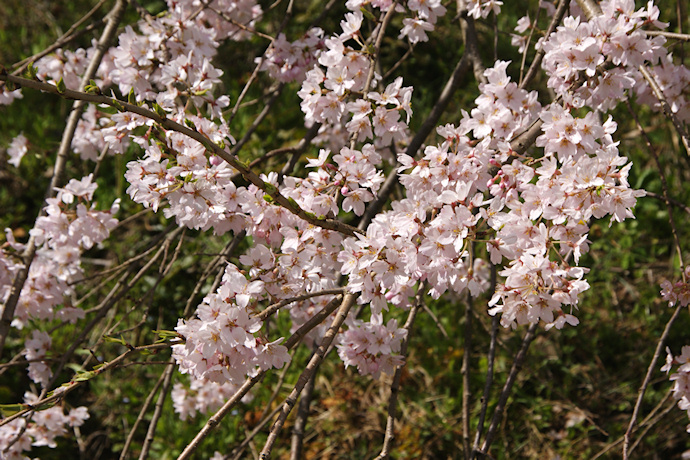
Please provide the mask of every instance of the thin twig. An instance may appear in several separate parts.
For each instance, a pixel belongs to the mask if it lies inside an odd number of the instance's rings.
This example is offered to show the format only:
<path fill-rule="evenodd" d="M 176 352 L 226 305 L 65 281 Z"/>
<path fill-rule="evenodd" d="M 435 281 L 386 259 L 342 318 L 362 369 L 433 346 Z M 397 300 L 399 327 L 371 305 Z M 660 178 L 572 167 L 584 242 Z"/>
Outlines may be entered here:
<path fill-rule="evenodd" d="M 537 323 L 533 323 L 529 327 L 522 342 L 521 347 L 514 360 L 494 411 L 491 423 L 488 430 L 481 449 L 475 453 L 483 456 L 487 456 L 488 451 L 493 441 L 499 426 L 503 418 L 504 412 L 509 395 L 518 373 L 527 354 L 528 349 L 534 338 L 538 325 Z"/>
<path fill-rule="evenodd" d="M 473 304 L 471 295 L 468 291 L 465 313 L 465 320 L 464 343 L 463 345 L 464 351 L 461 371 L 463 378 L 462 407 L 463 447 L 465 459 L 470 460 L 471 455 L 470 442 L 470 399 L 471 395 L 470 382 L 470 368 L 472 337 L 472 310 Z"/>
<path fill-rule="evenodd" d="M 474 440 L 471 458 L 474 459 L 475 453 L 478 449 L 484 427 L 485 418 L 488 407 L 493 380 L 496 348 L 498 341 L 499 318 L 496 314 L 492 319 L 489 349 L 487 359 L 487 369 L 484 388 L 481 401 L 480 413 Z M 497 283 L 497 268 L 495 264 L 491 264 L 489 297 L 491 297 L 495 291 Z"/>
<path fill-rule="evenodd" d="M 0 81 L 10 81 L 21 86 L 58 95 L 67 99 L 77 99 L 98 104 L 105 104 L 121 111 L 132 112 L 152 120 L 164 128 L 181 133 L 197 141 L 214 154 L 224 160 L 241 173 L 243 177 L 263 191 L 275 204 L 281 206 L 302 219 L 315 226 L 352 236 L 362 231 L 336 219 L 315 216 L 301 208 L 294 200 L 290 200 L 280 193 L 277 188 L 267 183 L 257 174 L 252 171 L 234 155 L 237 145 L 230 153 L 226 151 L 199 131 L 180 124 L 166 117 L 162 117 L 153 111 L 115 98 L 66 89 L 61 92 L 54 86 L 46 83 L 0 73 Z"/>
<path fill-rule="evenodd" d="M 175 365 L 173 365 L 166 368 L 164 381 L 158 397 L 154 411 L 140 455 L 138 460 L 145 460 L 153 442 L 157 423 L 161 416 L 164 402 L 167 396 L 175 369 Z M 174 364 L 175 360 L 174 358 L 170 358 L 170 362 Z"/>
<path fill-rule="evenodd" d="M 540 47 L 537 51 L 531 65 L 524 78 L 520 80 L 519 87 L 522 89 L 526 88 L 534 78 L 541 67 L 541 63 L 545 54 L 543 47 Z M 564 17 L 570 2 L 569 0 L 560 0 L 555 14 L 546 32 L 545 37 L 549 37 L 555 30 Z"/>
<path fill-rule="evenodd" d="M 98 20 L 81 30 L 77 31 L 77 29 L 96 13 L 108 0 L 100 0 L 96 5 L 74 24 L 52 44 L 42 51 L 24 59 L 12 66 L 14 75 L 19 75 L 31 64 L 82 35 L 101 26 L 104 20 Z"/>
<path fill-rule="evenodd" d="M 30 412 L 45 409 L 53 405 L 64 398 L 66 395 L 89 380 L 90 379 L 80 379 L 78 380 L 72 380 L 51 393 L 47 396 L 38 400 L 31 404 L 17 404 L 25 408 L 12 415 L 0 420 L 0 427 L 7 424 L 16 419 L 25 415 Z M 94 377 L 119 366 L 130 355 L 138 352 L 162 349 L 166 349 L 170 347 L 170 343 L 156 343 L 158 344 L 147 345 L 136 347 L 132 347 L 127 351 L 110 361 L 101 364 L 101 366 L 91 372 Z"/>
<path fill-rule="evenodd" d="M 397 403 L 404 364 L 396 369 L 391 386 L 391 393 L 389 398 L 387 420 L 382 450 L 376 458 L 376 460 L 383 460 L 388 458 L 395 435 L 394 426 Z M 412 333 L 412 327 L 420 307 L 424 304 L 423 299 L 424 292 L 426 289 L 426 283 L 422 283 L 419 287 L 416 294 L 415 303 L 411 309 L 403 328 L 407 333 L 401 344 L 400 356 L 407 357 L 407 351 Z"/>
<path fill-rule="evenodd" d="M 336 288 L 334 289 L 324 290 L 305 294 L 295 297 L 283 300 L 271 305 L 256 315 L 263 322 L 281 308 L 291 303 L 298 302 L 315 297 L 322 296 L 343 294 L 345 289 L 346 288 Z"/>
<path fill-rule="evenodd" d="M 261 452 L 260 456 L 261 460 L 265 460 L 269 458 L 273 446 L 276 440 L 278 435 L 304 387 L 319 366 L 325 356 L 328 349 L 340 328 L 356 299 L 356 295 L 347 293 L 344 297 L 341 305 L 329 328 L 324 335 L 318 348 L 300 376 L 289 396 L 285 399 L 284 403 L 276 421 L 272 427 L 267 440 Z"/>
<path fill-rule="evenodd" d="M 163 372 L 152 389 L 149 393 L 141 408 L 136 420 L 132 426 L 126 439 L 124 446 L 120 455 L 120 460 L 124 460 L 127 458 L 129 449 L 136 433 L 137 428 L 142 421 L 145 415 L 164 379 L 167 374 Z"/>
<path fill-rule="evenodd" d="M 667 38 L 676 39 L 682 41 L 690 42 L 690 34 L 686 34 L 678 33 L 663 31 L 649 31 L 645 30 L 644 33 L 649 36 L 663 36 Z"/>
<path fill-rule="evenodd" d="M 297 413 L 294 422 L 292 431 L 290 455 L 290 460 L 300 460 L 302 457 L 303 441 L 305 433 L 305 429 L 310 410 L 311 403 L 315 386 L 316 376 L 316 372 L 309 378 L 300 398 Z"/>

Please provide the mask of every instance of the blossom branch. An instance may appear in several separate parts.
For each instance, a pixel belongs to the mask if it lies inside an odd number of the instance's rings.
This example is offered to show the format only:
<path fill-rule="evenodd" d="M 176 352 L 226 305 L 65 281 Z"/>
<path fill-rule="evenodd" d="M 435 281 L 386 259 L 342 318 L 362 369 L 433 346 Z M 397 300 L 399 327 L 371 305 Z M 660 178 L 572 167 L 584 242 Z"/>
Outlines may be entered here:
<path fill-rule="evenodd" d="M 241 173 L 243 177 L 266 193 L 276 204 L 283 207 L 297 216 L 315 226 L 352 236 L 361 231 L 335 219 L 324 217 L 319 217 L 307 212 L 293 200 L 289 200 L 273 186 L 262 179 L 234 156 L 227 152 L 200 132 L 180 124 L 166 117 L 162 117 L 155 112 L 139 106 L 125 102 L 115 98 L 66 89 L 59 91 L 57 87 L 42 82 L 0 73 L 0 81 L 9 81 L 17 85 L 57 95 L 67 99 L 75 99 L 98 104 L 105 104 L 124 112 L 131 112 L 153 120 L 165 129 L 179 132 L 199 142 L 207 149 L 224 160 Z"/>
<path fill-rule="evenodd" d="M 166 246 L 183 228 L 178 228 L 170 234 L 154 256 L 141 268 L 131 280 L 126 280 L 134 270 L 135 266 L 130 266 L 126 273 L 122 276 L 118 282 L 101 302 L 96 310 L 96 314 L 70 345 L 70 347 L 61 355 L 61 359 L 55 371 L 52 380 L 46 388 L 52 387 L 55 383 L 60 373 L 77 348 L 80 346 L 90 332 L 106 315 L 110 309 L 130 291 L 135 284 L 144 277 L 144 276 L 154 264 L 163 254 Z"/>
<path fill-rule="evenodd" d="M 31 404 L 18 404 L 25 408 L 5 418 L 0 420 L 0 426 L 5 425 L 14 420 L 30 412 L 47 408 L 55 404 L 64 398 L 67 394 L 97 375 L 120 366 L 125 359 L 135 353 L 146 351 L 152 351 L 166 349 L 170 346 L 167 342 L 155 344 L 133 347 L 112 360 L 101 364 L 98 368 L 83 375 L 77 374 L 72 380 L 53 392 L 47 396 L 38 400 Z"/>
<path fill-rule="evenodd" d="M 468 71 L 471 61 L 467 55 L 463 54 L 457 64 L 449 79 L 446 83 L 439 97 L 425 120 L 408 145 L 405 153 L 414 158 L 427 137 L 435 128 L 441 116 L 445 111 L 454 93 L 460 86 L 462 79 Z M 390 194 L 398 183 L 397 173 L 391 172 L 379 189 L 377 199 L 368 205 L 358 225 L 359 230 L 364 230 L 375 216 L 381 211 Z"/>
<path fill-rule="evenodd" d="M 253 386 L 261 380 L 267 371 L 260 371 L 256 376 L 247 379 L 243 385 L 238 390 L 206 423 L 191 442 L 187 445 L 177 460 L 184 460 L 190 458 L 203 441 L 220 422 L 249 391 Z M 284 346 L 289 350 L 299 343 L 304 336 L 311 330 L 322 322 L 336 310 L 343 299 L 343 296 L 338 296 L 330 302 L 296 331 L 284 342 Z"/>

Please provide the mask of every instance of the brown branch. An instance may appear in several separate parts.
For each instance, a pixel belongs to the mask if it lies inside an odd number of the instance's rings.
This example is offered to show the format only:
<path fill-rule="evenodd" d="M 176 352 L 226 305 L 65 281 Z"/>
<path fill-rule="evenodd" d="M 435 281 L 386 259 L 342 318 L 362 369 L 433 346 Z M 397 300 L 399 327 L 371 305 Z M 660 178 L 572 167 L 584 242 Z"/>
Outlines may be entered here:
<path fill-rule="evenodd" d="M 303 442 L 307 420 L 309 415 L 311 403 L 315 386 L 316 374 L 315 372 L 309 379 L 300 398 L 298 409 L 293 426 L 291 439 L 290 460 L 298 460 L 302 459 Z"/>
<path fill-rule="evenodd" d="M 478 449 L 484 427 L 485 418 L 488 407 L 491 389 L 493 382 L 493 371 L 495 359 L 496 346 L 498 342 L 498 336 L 499 318 L 496 314 L 492 319 L 492 324 L 491 328 L 489 349 L 487 359 L 487 368 L 485 384 L 481 402 L 480 413 L 474 440 L 471 458 L 475 458 L 475 453 Z M 495 264 L 491 264 L 489 298 L 492 297 L 495 291 L 497 282 L 497 268 Z"/>
<path fill-rule="evenodd" d="M 138 460 L 145 460 L 153 442 L 157 423 L 161 416 L 164 402 L 168 394 L 173 375 L 175 368 L 173 364 L 166 369 L 163 384 L 156 403 L 154 411 L 140 455 Z M 174 358 L 170 358 L 170 362 L 174 364 L 175 360 Z"/>
<path fill-rule="evenodd" d="M 301 301 L 320 296 L 344 294 L 345 288 L 335 288 L 301 295 L 289 299 L 285 299 L 269 306 L 265 309 L 256 315 L 263 322 L 281 308 L 292 303 Z"/>
<path fill-rule="evenodd" d="M 464 342 L 463 346 L 464 350 L 461 373 L 463 381 L 462 402 L 463 409 L 462 413 L 463 441 L 464 455 L 466 460 L 470 460 L 471 455 L 470 442 L 470 401 L 471 397 L 470 380 L 470 367 L 472 339 L 472 312 L 473 304 L 471 295 L 468 291 L 465 313 L 465 321 Z"/>
<path fill-rule="evenodd" d="M 675 33 L 671 32 L 663 31 L 649 31 L 645 30 L 644 33 L 649 36 L 663 36 L 667 38 L 676 39 L 682 41 L 690 42 L 690 34 Z"/>

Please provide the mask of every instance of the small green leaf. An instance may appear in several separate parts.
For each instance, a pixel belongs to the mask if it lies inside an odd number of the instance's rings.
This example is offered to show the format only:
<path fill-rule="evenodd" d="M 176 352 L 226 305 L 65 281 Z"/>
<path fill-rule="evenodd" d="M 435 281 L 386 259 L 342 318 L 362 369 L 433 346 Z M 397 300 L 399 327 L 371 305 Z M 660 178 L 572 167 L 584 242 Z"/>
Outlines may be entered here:
<path fill-rule="evenodd" d="M 178 332 L 174 331 L 166 330 L 154 330 L 153 332 L 158 335 L 161 339 L 167 340 L 172 339 L 177 339 L 181 338 L 181 336 Z"/>
<path fill-rule="evenodd" d="M 371 20 L 375 22 L 377 22 L 377 18 L 367 9 L 363 7 L 361 7 L 360 10 L 362 12 L 364 16 Z"/>
<path fill-rule="evenodd" d="M 23 404 L 4 404 L 0 406 L 0 412 L 4 417 L 8 417 L 17 413 L 27 408 L 27 406 Z"/>
<path fill-rule="evenodd" d="M 288 201 L 294 210 L 300 209 L 298 204 L 292 197 L 288 197 Z"/>
<path fill-rule="evenodd" d="M 196 127 L 193 121 L 187 118 L 185 118 L 184 121 L 185 125 L 191 129 L 195 130 L 196 132 Z"/>
<path fill-rule="evenodd" d="M 120 345 L 126 346 L 126 342 L 125 341 L 122 337 L 118 338 L 113 337 L 109 336 L 104 336 L 104 340 L 107 342 L 114 343 L 122 344 Z"/>
<path fill-rule="evenodd" d="M 133 88 L 131 88 L 129 93 L 128 96 L 128 102 L 133 105 L 137 105 L 137 102 L 136 95 Z"/>
<path fill-rule="evenodd" d="M 8 80 L 5 82 L 5 86 L 9 92 L 11 92 L 16 90 L 20 88 L 20 86 L 16 84 L 16 83 L 9 80 Z"/>
<path fill-rule="evenodd" d="M 277 189 L 271 184 L 267 182 L 265 182 L 264 185 L 264 189 L 266 193 L 273 195 L 277 193 Z"/>
<path fill-rule="evenodd" d="M 269 203 L 273 203 L 274 200 L 273 199 L 269 194 L 265 194 L 263 197 L 264 200 Z"/>
<path fill-rule="evenodd" d="M 96 376 L 96 372 L 92 371 L 88 371 L 86 372 L 82 372 L 77 374 L 77 375 L 71 380 L 76 382 L 87 381 L 91 379 Z"/>
<path fill-rule="evenodd" d="M 167 114 L 163 108 L 157 103 L 153 103 L 153 107 L 156 114 L 160 116 L 162 118 L 166 118 Z"/>
<path fill-rule="evenodd" d="M 63 94 L 66 90 L 66 86 L 64 82 L 62 76 L 58 81 L 56 85 L 58 93 Z"/>

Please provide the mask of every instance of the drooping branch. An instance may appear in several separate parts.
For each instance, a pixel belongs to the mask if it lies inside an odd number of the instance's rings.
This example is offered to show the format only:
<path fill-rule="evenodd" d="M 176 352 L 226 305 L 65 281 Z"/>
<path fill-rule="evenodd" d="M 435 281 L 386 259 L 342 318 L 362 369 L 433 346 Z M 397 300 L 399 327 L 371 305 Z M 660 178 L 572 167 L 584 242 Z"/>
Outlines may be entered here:
<path fill-rule="evenodd" d="M 356 299 L 356 295 L 351 294 L 347 294 L 343 299 L 342 303 L 336 315 L 321 341 L 319 346 L 304 370 L 301 374 L 291 393 L 285 400 L 280 413 L 269 434 L 268 438 L 260 455 L 261 460 L 268 459 L 277 437 L 303 389 L 326 355 L 328 349 L 347 316 Z"/>
<path fill-rule="evenodd" d="M 493 414 L 492 420 L 481 448 L 479 451 L 474 451 L 472 456 L 478 455 L 485 456 L 494 440 L 499 426 L 503 418 L 507 401 L 518 373 L 527 355 L 528 349 L 536 335 L 536 330 L 539 323 L 532 323 L 529 327 L 522 342 L 521 347 L 514 359 L 506 381 L 500 395 Z"/>
<path fill-rule="evenodd" d="M 386 426 L 383 445 L 380 453 L 375 460 L 383 460 L 388 458 L 390 454 L 390 450 L 395 437 L 395 416 L 398 397 L 400 389 L 403 368 L 405 363 L 396 369 L 391 386 L 391 392 L 388 403 L 388 410 Z M 401 343 L 400 356 L 407 357 L 407 351 L 412 333 L 412 328 L 417 314 L 423 304 L 423 296 L 425 291 L 426 283 L 422 283 L 418 289 L 414 304 L 411 308 L 403 328 L 407 333 Z"/>

